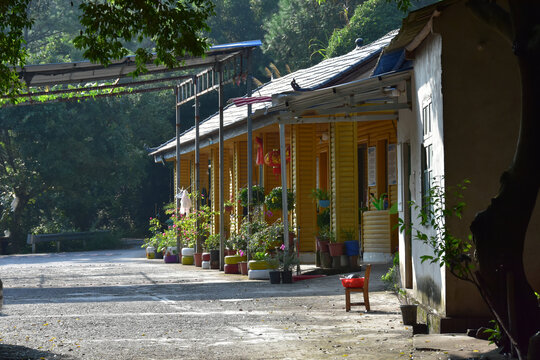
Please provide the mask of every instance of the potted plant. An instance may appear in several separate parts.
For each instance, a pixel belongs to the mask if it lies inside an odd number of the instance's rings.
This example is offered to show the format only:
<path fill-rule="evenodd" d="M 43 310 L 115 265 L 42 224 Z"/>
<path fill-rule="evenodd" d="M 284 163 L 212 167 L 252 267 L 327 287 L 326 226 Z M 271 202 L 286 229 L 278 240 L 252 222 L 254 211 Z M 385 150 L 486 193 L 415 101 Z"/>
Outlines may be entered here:
<path fill-rule="evenodd" d="M 220 263 L 219 264 L 220 258 L 219 260 L 220 235 L 218 234 L 212 234 L 206 238 L 205 243 L 205 247 L 208 252 L 210 252 L 210 268 L 213 269 L 219 269 Z"/>
<path fill-rule="evenodd" d="M 252 188 L 252 204 L 250 204 L 254 206 L 261 205 L 264 203 L 265 196 L 264 193 L 265 192 L 263 187 L 257 185 L 253 185 Z M 239 204 L 245 207 L 249 206 L 248 205 L 248 191 L 247 187 L 243 188 L 239 191 L 238 198 Z"/>
<path fill-rule="evenodd" d="M 400 308 L 402 315 L 403 324 L 411 326 L 417 324 L 417 304 L 410 303 L 409 299 L 405 290 L 401 289 L 397 289 L 399 298 L 401 303 Z"/>
<path fill-rule="evenodd" d="M 265 198 L 264 202 L 268 210 L 282 210 L 282 187 L 274 187 L 270 192 Z M 295 194 L 292 190 L 288 189 L 287 192 L 287 196 L 288 210 L 290 211 L 294 209 L 295 203 Z"/>
<path fill-rule="evenodd" d="M 232 212 L 234 209 L 234 203 L 231 198 L 230 200 L 225 200 L 224 203 L 224 210 L 227 212 Z"/>
<path fill-rule="evenodd" d="M 295 253 L 290 251 L 286 252 L 283 244 L 279 256 L 280 266 L 282 282 L 284 283 L 292 283 L 292 269 L 300 263 L 298 258 Z"/>
<path fill-rule="evenodd" d="M 267 262 L 270 269 L 269 273 L 270 279 L 270 283 L 273 284 L 277 284 L 281 283 L 281 272 L 279 269 L 279 264 L 280 266 L 279 260 L 277 257 L 269 254 L 267 254 L 265 260 Z"/>
<path fill-rule="evenodd" d="M 355 267 L 358 265 L 359 247 L 359 243 L 356 236 L 354 228 L 348 228 L 346 229 L 342 229 L 342 233 L 345 239 L 344 244 L 345 255 L 349 256 L 349 267 Z"/>
<path fill-rule="evenodd" d="M 398 224 L 397 203 L 393 204 L 389 207 L 387 194 L 383 193 L 378 198 L 371 194 L 371 207 L 373 210 L 362 211 L 362 248 L 364 261 L 387 261 L 391 260 L 391 253 L 398 245 Z"/>
<path fill-rule="evenodd" d="M 342 242 L 338 242 L 336 237 L 334 233 L 332 231 L 331 235 L 332 234 L 329 239 L 329 244 L 328 244 L 330 256 L 335 257 L 343 255 L 344 243 Z"/>
<path fill-rule="evenodd" d="M 248 266 L 249 270 L 265 270 L 269 268 L 269 265 L 266 260 L 266 253 L 262 252 L 257 252 L 252 255 L 252 260 L 248 261 Z"/>
<path fill-rule="evenodd" d="M 241 274 L 244 275 L 248 275 L 248 263 L 246 260 L 242 260 L 244 261 L 239 262 L 239 269 Z M 239 255 L 244 259 L 246 258 L 246 254 L 243 250 L 239 250 L 238 252 L 238 256 Z"/>
<path fill-rule="evenodd" d="M 316 188 L 312 189 L 312 193 L 311 194 L 312 198 L 318 202 L 318 206 L 321 207 L 326 208 L 330 206 L 330 194 L 327 190 Z"/>

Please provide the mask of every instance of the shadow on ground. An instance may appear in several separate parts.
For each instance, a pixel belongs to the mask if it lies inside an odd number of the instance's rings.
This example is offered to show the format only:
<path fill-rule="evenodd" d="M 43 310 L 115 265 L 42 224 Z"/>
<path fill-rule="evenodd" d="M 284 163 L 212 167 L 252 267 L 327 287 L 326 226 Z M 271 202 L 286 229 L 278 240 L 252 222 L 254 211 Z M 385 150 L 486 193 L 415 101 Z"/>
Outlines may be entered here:
<path fill-rule="evenodd" d="M 37 350 L 23 346 L 5 344 L 0 346 L 0 355 L 2 360 L 18 360 L 22 359 L 35 360 L 44 359 L 48 360 L 50 359 L 71 360 L 76 358 L 74 357 L 55 353 L 48 351 Z"/>

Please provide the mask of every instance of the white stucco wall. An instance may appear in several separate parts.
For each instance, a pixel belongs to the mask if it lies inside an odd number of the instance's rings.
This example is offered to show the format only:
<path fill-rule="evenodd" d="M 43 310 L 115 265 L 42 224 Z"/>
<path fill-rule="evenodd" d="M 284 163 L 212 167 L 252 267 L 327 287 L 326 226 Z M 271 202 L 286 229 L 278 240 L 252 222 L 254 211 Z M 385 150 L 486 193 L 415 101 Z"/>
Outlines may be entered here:
<path fill-rule="evenodd" d="M 411 200 L 420 205 L 422 200 L 422 191 L 421 146 L 424 141 L 422 118 L 422 109 L 427 103 L 431 102 L 432 129 L 430 139 L 433 150 L 433 176 L 440 179 L 444 174 L 443 119 L 443 99 L 441 91 L 441 50 L 442 42 L 440 35 L 431 35 L 416 52 L 414 63 L 414 75 L 412 83 L 413 99 L 413 111 L 404 110 L 400 112 L 400 119 L 398 125 L 398 141 L 400 145 L 400 155 L 403 143 L 410 143 L 411 176 L 409 180 L 410 184 Z M 413 291 L 416 298 L 442 315 L 445 311 L 445 271 L 437 264 L 432 264 L 428 262 L 421 263 L 420 256 L 433 254 L 432 248 L 413 237 L 411 246 L 412 258 L 413 284 Z M 402 202 L 404 198 L 404 179 L 400 176 L 399 192 L 399 198 Z M 420 228 L 417 218 L 419 213 L 412 209 L 411 218 L 414 226 Z M 403 249 L 405 241 L 404 234 L 400 234 L 400 248 Z M 403 169 L 403 156 L 398 156 L 400 169 Z M 400 218 L 404 216 L 403 210 L 405 203 L 400 206 Z M 425 232 L 432 233 L 431 229 L 421 229 Z M 402 272 L 406 270 L 402 268 Z"/>

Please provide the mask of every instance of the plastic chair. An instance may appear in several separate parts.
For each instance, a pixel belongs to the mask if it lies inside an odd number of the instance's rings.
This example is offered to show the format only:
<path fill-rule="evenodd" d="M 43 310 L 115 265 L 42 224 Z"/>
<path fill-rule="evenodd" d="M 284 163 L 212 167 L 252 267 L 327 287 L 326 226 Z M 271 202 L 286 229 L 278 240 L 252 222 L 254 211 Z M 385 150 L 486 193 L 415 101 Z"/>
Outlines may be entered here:
<path fill-rule="evenodd" d="M 363 287 L 357 287 L 353 288 L 349 287 L 345 288 L 346 312 L 348 312 L 351 310 L 351 306 L 365 306 L 366 310 L 370 312 L 369 295 L 369 279 L 371 268 L 371 264 L 367 264 L 365 273 L 364 278 L 364 283 Z M 351 303 L 351 292 L 362 292 L 364 301 L 362 302 Z"/>

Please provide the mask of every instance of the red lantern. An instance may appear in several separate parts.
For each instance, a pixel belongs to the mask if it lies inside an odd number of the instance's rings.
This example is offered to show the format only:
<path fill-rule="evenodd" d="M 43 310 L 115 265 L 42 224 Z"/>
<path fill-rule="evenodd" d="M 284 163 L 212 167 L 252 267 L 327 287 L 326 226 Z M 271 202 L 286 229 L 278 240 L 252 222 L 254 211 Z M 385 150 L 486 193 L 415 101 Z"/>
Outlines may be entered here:
<path fill-rule="evenodd" d="M 264 161 L 267 166 L 272 166 L 274 175 L 278 175 L 281 174 L 281 164 L 280 151 L 276 149 L 274 149 L 266 154 L 264 158 Z M 286 162 L 290 162 L 290 148 L 291 147 L 287 146 L 286 153 Z"/>

